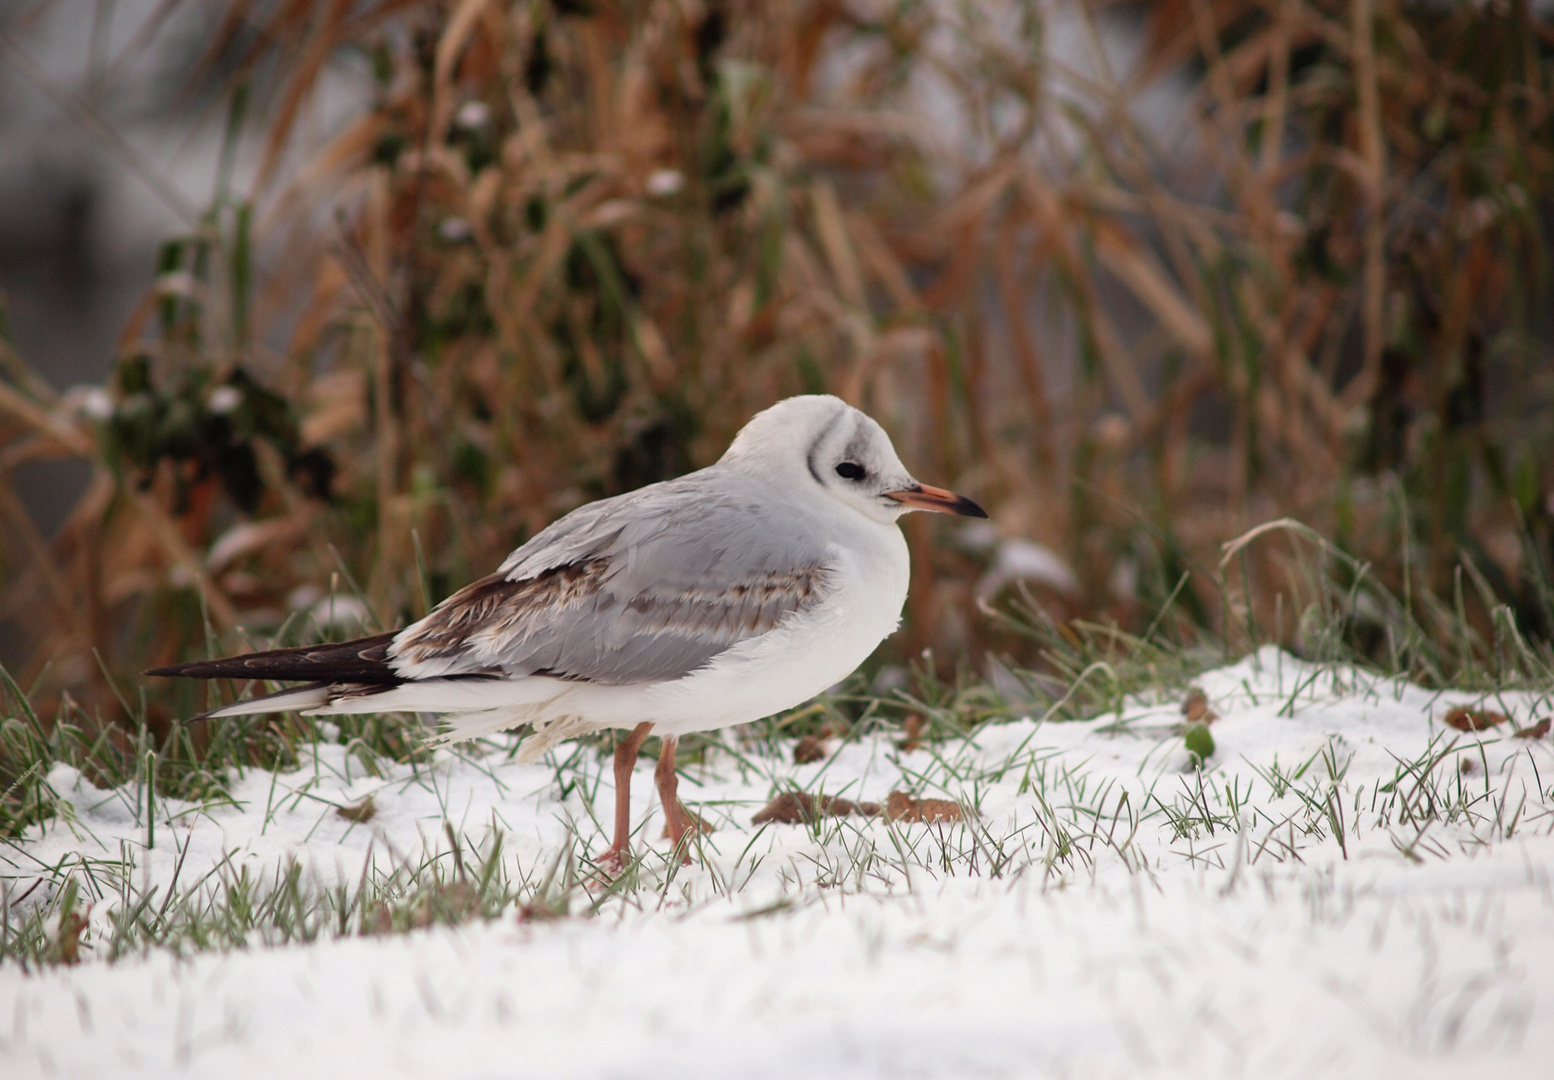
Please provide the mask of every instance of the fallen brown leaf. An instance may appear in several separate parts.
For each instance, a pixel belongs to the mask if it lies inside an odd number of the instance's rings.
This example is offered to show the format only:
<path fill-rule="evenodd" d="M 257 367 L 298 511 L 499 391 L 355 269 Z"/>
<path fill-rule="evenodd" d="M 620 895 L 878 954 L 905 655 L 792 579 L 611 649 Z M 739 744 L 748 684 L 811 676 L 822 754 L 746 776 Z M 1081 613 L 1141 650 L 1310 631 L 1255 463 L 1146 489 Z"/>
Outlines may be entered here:
<path fill-rule="evenodd" d="M 517 921 L 521 923 L 552 921 L 567 917 L 570 913 L 568 903 L 563 899 L 533 902 L 519 905 L 517 911 Z"/>
<path fill-rule="evenodd" d="M 1513 733 L 1514 737 L 1527 739 L 1544 737 L 1548 735 L 1554 722 L 1550 717 L 1546 717 L 1528 727 L 1517 730 Z"/>
<path fill-rule="evenodd" d="M 377 900 L 370 910 L 369 915 L 361 930 L 362 935 L 385 935 L 393 932 L 394 927 L 392 914 L 387 904 Z"/>
<path fill-rule="evenodd" d="M 1209 724 L 1218 719 L 1218 715 L 1209 705 L 1206 693 L 1199 687 L 1194 686 L 1189 689 L 1180 710 L 1190 724 L 1200 723 Z"/>
<path fill-rule="evenodd" d="M 80 959 L 81 938 L 88 925 L 88 920 L 81 912 L 71 911 L 60 920 L 56 937 L 53 942 L 53 948 L 56 959 L 61 963 L 69 965 L 78 963 Z"/>
<path fill-rule="evenodd" d="M 1481 731 L 1507 722 L 1507 717 L 1500 713 L 1470 709 L 1466 707 L 1458 706 L 1450 710 L 1442 720 L 1445 724 L 1457 730 L 1466 732 Z"/>
<path fill-rule="evenodd" d="M 410 905 L 396 910 L 384 901 L 377 901 L 370 910 L 361 932 L 367 936 L 393 933 L 397 931 L 426 928 L 435 924 L 456 925 L 468 921 L 480 914 L 480 899 L 477 888 L 468 881 L 460 880 L 437 885 L 414 899 Z"/>
<path fill-rule="evenodd" d="M 793 760 L 795 764 L 807 764 L 823 760 L 827 755 L 824 746 L 824 741 L 820 736 L 811 735 L 800 738 L 793 749 Z"/>
<path fill-rule="evenodd" d="M 811 822 L 822 816 L 846 816 L 854 814 L 865 816 L 876 816 L 882 811 L 878 803 L 865 802 L 859 803 L 844 798 L 822 797 L 818 799 L 804 792 L 785 792 L 777 796 L 752 818 L 752 823 L 759 825 L 770 821 L 787 824 Z"/>
<path fill-rule="evenodd" d="M 339 806 L 336 810 L 337 815 L 350 821 L 358 823 L 364 823 L 368 821 L 374 816 L 376 811 L 373 795 L 369 795 L 357 803 Z"/>
<path fill-rule="evenodd" d="M 958 821 L 963 819 L 962 807 L 954 801 L 942 799 L 917 799 L 905 792 L 892 791 L 886 799 L 886 816 L 893 821 L 917 822 Z"/>
<path fill-rule="evenodd" d="M 785 792 L 775 797 L 761 810 L 752 817 L 752 823 L 758 825 L 771 821 L 788 824 L 794 824 L 814 819 L 813 799 L 808 794 Z"/>
<path fill-rule="evenodd" d="M 904 738 L 897 743 L 898 749 L 904 752 L 913 752 L 921 746 L 921 736 L 924 725 L 922 717 L 916 714 L 909 714 L 903 721 Z"/>

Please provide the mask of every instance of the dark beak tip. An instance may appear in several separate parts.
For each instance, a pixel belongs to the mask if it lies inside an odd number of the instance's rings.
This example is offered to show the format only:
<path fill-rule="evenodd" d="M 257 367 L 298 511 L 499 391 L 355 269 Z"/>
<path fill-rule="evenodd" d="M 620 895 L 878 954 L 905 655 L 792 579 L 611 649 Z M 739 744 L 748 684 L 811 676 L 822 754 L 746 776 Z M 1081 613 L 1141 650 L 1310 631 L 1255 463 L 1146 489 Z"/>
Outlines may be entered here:
<path fill-rule="evenodd" d="M 892 498 L 911 509 L 927 510 L 959 516 L 985 519 L 989 516 L 977 503 L 962 495 L 945 489 L 914 483 L 911 487 L 885 493 L 887 497 Z"/>

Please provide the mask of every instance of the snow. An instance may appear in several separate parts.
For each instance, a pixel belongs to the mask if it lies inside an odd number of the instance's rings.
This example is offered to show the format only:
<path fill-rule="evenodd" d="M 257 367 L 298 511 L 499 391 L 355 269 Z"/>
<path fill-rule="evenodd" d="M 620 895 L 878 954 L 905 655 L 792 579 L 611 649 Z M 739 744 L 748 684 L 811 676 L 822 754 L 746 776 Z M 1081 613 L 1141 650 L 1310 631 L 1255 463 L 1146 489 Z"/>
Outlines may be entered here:
<path fill-rule="evenodd" d="M 647 762 L 634 783 L 639 850 L 647 842 L 639 886 L 555 921 L 521 921 L 516 915 L 401 934 L 177 956 L 168 951 L 28 973 L 0 967 L 0 1072 L 7 1076 L 348 1077 L 879 1077 L 1546 1076 L 1554 1049 L 1554 759 L 1549 740 L 1512 734 L 1553 711 L 1546 695 L 1437 693 L 1343 668 L 1313 667 L 1270 648 L 1199 679 L 1215 712 L 1215 754 L 1198 773 L 1181 747 L 1179 697 L 1129 698 L 1119 712 L 1082 723 L 1027 719 L 984 727 L 973 737 L 902 753 L 884 733 L 841 745 L 828 761 L 798 767 L 738 740 L 684 773 L 681 796 L 715 826 L 692 868 L 667 863 Z M 540 877 L 570 841 L 600 850 L 611 796 L 607 765 L 590 750 L 521 767 L 498 741 L 483 757 L 438 753 L 430 764 L 373 777 L 340 746 L 325 745 L 295 773 L 250 772 L 235 785 L 235 807 L 157 802 L 151 850 L 135 791 L 100 792 L 62 765 L 49 778 L 75 809 L 3 854 L 13 897 L 48 867 L 109 863 L 132 851 L 142 887 L 212 883 L 243 868 L 262 878 L 295 858 L 321 884 L 358 881 L 368 860 L 381 869 L 448 849 L 444 822 L 482 851 L 500 829 L 507 873 Z M 980 807 L 972 826 L 833 819 L 818 827 L 750 824 L 751 815 L 785 785 L 879 801 L 894 788 Z M 1482 732 L 1459 733 L 1441 722 L 1458 703 L 1504 712 L 1511 722 Z M 372 793 L 378 812 L 357 824 L 334 812 Z M 96 900 L 88 942 L 101 942 L 115 896 Z"/>

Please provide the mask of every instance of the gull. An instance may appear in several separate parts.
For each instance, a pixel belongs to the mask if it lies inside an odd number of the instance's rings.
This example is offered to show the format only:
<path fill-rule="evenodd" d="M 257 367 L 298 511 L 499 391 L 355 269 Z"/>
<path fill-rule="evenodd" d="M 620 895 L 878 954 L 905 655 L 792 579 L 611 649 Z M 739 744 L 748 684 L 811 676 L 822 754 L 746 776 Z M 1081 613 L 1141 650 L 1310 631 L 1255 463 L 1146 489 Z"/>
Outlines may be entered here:
<path fill-rule="evenodd" d="M 340 643 L 278 649 L 157 668 L 147 675 L 304 682 L 202 714 L 214 718 L 295 710 L 309 716 L 418 711 L 442 716 L 441 744 L 528 725 L 518 760 L 532 761 L 563 740 L 606 729 L 625 730 L 613 757 L 616 794 L 613 842 L 598 860 L 619 870 L 629 852 L 631 778 L 640 747 L 652 731 L 663 740 L 655 777 L 671 841 L 684 861 L 691 817 L 678 800 L 675 749 L 679 736 L 751 722 L 800 704 L 851 674 L 899 624 L 908 589 L 910 555 L 897 519 L 912 509 L 986 518 L 970 499 L 914 480 L 878 422 L 832 395 L 805 395 L 783 400 L 750 419 L 715 465 L 572 510 L 511 553 L 495 572 L 457 591 L 420 620 L 400 630 Z"/>

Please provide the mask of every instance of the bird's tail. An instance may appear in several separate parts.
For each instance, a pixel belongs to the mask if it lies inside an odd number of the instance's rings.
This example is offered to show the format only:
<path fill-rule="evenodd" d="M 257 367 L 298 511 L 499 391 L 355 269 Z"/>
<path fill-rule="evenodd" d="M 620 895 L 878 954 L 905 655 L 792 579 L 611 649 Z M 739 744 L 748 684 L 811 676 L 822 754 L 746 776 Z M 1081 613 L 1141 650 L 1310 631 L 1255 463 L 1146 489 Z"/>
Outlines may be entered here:
<path fill-rule="evenodd" d="M 390 666 L 387 649 L 395 636 L 394 631 L 345 642 L 276 649 L 217 659 L 190 662 L 152 669 L 146 675 L 163 677 L 222 678 L 248 680 L 295 681 L 392 685 L 406 681 Z"/>
<path fill-rule="evenodd" d="M 390 632 L 345 642 L 269 650 L 230 657 L 184 663 L 149 670 L 147 676 L 305 682 L 305 685 L 239 701 L 192 719 L 207 719 L 288 711 L 307 711 L 328 705 L 333 699 L 348 695 L 366 696 L 395 688 L 405 681 L 389 664 L 388 648 L 395 634 Z"/>
<path fill-rule="evenodd" d="M 577 718 L 559 717 L 547 725 L 545 707 L 570 688 L 564 681 L 539 677 L 511 681 L 491 671 L 422 679 L 407 679 L 391 667 L 387 650 L 396 634 L 386 633 L 347 642 L 279 649 L 162 667 L 146 672 L 150 676 L 304 682 L 302 685 L 239 701 L 193 718 L 210 719 L 290 711 L 313 715 L 406 712 L 445 714 L 445 723 L 437 743 L 455 742 L 532 722 L 544 737 L 524 749 L 536 757 L 551 744 L 590 727 L 585 724 L 574 733 Z"/>
<path fill-rule="evenodd" d="M 304 686 L 288 688 L 277 692 L 238 701 L 226 706 L 195 716 L 190 721 L 287 711 L 307 711 L 324 705 L 328 702 L 331 690 L 329 684 L 316 683 Z"/>

